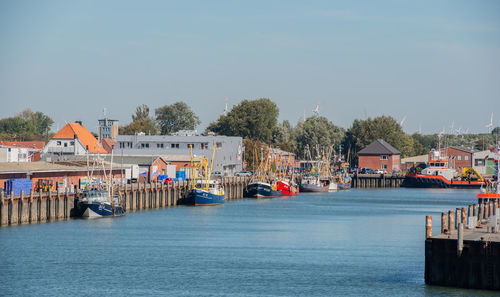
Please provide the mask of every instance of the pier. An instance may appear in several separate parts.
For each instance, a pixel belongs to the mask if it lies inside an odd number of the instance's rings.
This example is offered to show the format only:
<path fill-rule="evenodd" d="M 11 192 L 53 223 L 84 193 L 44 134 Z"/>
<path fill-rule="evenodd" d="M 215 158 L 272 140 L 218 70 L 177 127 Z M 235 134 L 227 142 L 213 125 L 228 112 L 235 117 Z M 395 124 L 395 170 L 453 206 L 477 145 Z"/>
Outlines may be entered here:
<path fill-rule="evenodd" d="M 351 183 L 352 188 L 395 188 L 400 187 L 404 179 L 404 175 L 396 174 L 356 174 L 352 176 L 352 185 Z"/>
<path fill-rule="evenodd" d="M 425 262 L 425 284 L 433 285 L 480 289 L 500 290 L 500 262 L 499 201 L 498 200 L 483 201 L 465 208 L 458 208 L 441 214 L 441 231 L 439 235 L 432 236 L 432 216 L 426 216 Z"/>
<path fill-rule="evenodd" d="M 66 220 L 70 218 L 71 214 L 71 210 L 75 204 L 75 199 L 79 193 L 59 192 L 52 191 L 48 192 L 32 192 L 28 195 L 23 194 L 16 196 L 6 196 L 0 191 L 0 226 L 8 226 Z M 122 198 L 122 202 L 127 212 L 162 208 L 183 205 L 184 199 L 191 188 L 189 181 L 179 181 L 171 184 L 149 183 L 139 183 L 127 185 L 119 188 L 118 192 Z M 229 177 L 221 179 L 225 189 L 226 201 L 234 200 L 243 198 L 243 192 L 244 188 L 248 182 L 248 178 L 240 177 Z"/>

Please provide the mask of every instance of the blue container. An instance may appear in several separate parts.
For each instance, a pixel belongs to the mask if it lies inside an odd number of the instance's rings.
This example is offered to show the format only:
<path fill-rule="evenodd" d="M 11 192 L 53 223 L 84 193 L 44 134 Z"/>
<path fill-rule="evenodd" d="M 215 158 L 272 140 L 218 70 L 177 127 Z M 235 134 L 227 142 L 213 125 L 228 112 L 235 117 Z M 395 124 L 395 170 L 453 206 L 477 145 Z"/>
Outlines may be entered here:
<path fill-rule="evenodd" d="M 176 171 L 176 178 L 183 180 L 186 178 L 186 174 L 185 171 Z"/>
<path fill-rule="evenodd" d="M 157 180 L 161 182 L 162 182 L 169 176 L 167 175 L 158 175 L 158 176 Z"/>
<path fill-rule="evenodd" d="M 25 194 L 30 194 L 32 189 L 32 181 L 28 179 L 10 179 L 6 181 L 5 186 L 6 193 L 9 195 L 20 195 L 23 190 Z"/>

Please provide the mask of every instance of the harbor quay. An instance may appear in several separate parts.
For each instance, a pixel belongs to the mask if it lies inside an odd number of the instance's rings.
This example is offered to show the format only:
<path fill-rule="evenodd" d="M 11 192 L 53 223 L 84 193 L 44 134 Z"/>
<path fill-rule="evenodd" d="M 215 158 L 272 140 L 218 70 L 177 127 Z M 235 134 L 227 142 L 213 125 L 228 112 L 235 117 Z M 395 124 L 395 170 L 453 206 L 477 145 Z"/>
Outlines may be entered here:
<path fill-rule="evenodd" d="M 426 216 L 425 265 L 425 282 L 429 285 L 445 286 L 475 289 L 500 290 L 500 266 L 499 199 L 491 199 L 486 201 L 482 200 L 475 204 L 441 213 L 441 229 L 438 235 L 432 236 L 432 216 Z"/>
<path fill-rule="evenodd" d="M 5 195 L 0 191 L 0 226 L 11 226 L 25 224 L 33 224 L 47 222 L 60 221 L 70 219 L 72 210 L 75 206 L 76 198 L 81 194 L 81 190 L 74 193 L 67 191 L 63 193 L 54 191 L 40 192 L 32 192 L 26 196 L 22 191 L 20 195 Z M 177 206 L 184 204 L 187 194 L 191 188 L 191 183 L 187 180 L 183 181 L 176 181 L 171 184 L 157 183 L 138 183 L 122 186 L 117 189 L 118 193 L 123 198 L 122 202 L 126 211 L 137 211 L 155 209 Z M 221 180 L 226 192 L 226 200 L 234 200 L 243 198 L 243 191 L 249 179 L 246 177 L 225 177 Z"/>

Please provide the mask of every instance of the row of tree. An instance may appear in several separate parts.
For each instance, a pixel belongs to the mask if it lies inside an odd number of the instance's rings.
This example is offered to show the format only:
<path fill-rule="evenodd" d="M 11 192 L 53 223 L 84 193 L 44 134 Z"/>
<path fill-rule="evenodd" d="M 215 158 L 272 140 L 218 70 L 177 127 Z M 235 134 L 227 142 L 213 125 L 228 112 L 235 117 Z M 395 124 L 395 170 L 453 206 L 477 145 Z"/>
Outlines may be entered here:
<path fill-rule="evenodd" d="M 50 129 L 54 122 L 50 117 L 40 112 L 34 112 L 29 109 L 27 109 L 14 116 L 2 119 L 0 119 L 0 140 L 5 140 L 9 141 L 18 140 L 30 141 L 37 140 L 48 140 Z"/>
<path fill-rule="evenodd" d="M 313 159 L 321 149 L 334 147 L 336 151 L 342 150 L 354 160 L 359 151 L 375 140 L 381 138 L 392 145 L 402 153 L 402 158 L 426 153 L 438 144 L 438 135 L 406 134 L 395 119 L 389 116 L 381 116 L 364 120 L 356 119 L 351 127 L 347 130 L 334 124 L 326 118 L 321 116 L 313 116 L 299 122 L 294 128 L 289 121 L 278 122 L 279 110 L 278 106 L 268 98 L 262 98 L 255 100 L 244 100 L 206 127 L 205 133 L 213 132 L 218 135 L 239 136 L 244 137 L 246 149 L 245 158 L 249 163 L 253 163 L 260 153 L 255 148 L 265 144 L 275 146 L 287 151 L 293 152 L 300 158 L 305 158 L 309 149 Z M 170 134 L 179 130 L 194 129 L 200 123 L 199 119 L 183 101 L 155 109 L 156 118 L 149 115 L 149 107 L 145 105 L 137 107 L 136 113 L 132 117 L 132 123 L 120 128 L 120 134 L 131 134 L 142 132 L 153 134 Z M 478 149 L 485 149 L 494 144 L 500 128 L 496 127 L 491 134 L 446 135 L 442 140 L 442 145 L 465 146 Z"/>

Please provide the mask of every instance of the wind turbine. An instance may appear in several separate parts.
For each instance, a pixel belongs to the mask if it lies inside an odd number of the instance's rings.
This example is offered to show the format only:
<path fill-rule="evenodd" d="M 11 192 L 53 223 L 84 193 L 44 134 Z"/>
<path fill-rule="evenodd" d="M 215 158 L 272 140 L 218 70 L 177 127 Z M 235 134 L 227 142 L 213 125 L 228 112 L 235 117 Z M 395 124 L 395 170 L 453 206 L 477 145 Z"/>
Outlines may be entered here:
<path fill-rule="evenodd" d="M 489 123 L 486 125 L 484 126 L 487 128 L 489 133 L 491 133 L 491 132 L 493 125 L 493 111 L 491 114 L 490 123 Z"/>
<path fill-rule="evenodd" d="M 318 101 L 318 103 L 314 109 L 312 111 L 314 115 L 318 116 L 320 115 L 319 108 L 320 103 Z"/>
<path fill-rule="evenodd" d="M 403 128 L 403 125 L 407 117 L 406 114 L 401 121 L 399 123 L 400 127 Z"/>

